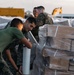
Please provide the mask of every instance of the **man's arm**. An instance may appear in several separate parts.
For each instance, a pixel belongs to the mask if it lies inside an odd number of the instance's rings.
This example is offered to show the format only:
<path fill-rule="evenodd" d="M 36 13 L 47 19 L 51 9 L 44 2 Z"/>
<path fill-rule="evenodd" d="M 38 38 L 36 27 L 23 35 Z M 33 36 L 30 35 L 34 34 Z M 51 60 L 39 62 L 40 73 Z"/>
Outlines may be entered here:
<path fill-rule="evenodd" d="M 12 57 L 9 49 L 7 49 L 6 52 L 6 54 L 9 60 L 16 70 L 18 70 L 18 68 L 14 61 Z"/>
<path fill-rule="evenodd" d="M 11 54 L 10 50 L 8 48 L 6 51 L 6 54 L 9 60 L 15 69 L 17 73 L 18 72 L 22 75 L 22 73 L 15 63 L 15 62 L 12 57 Z"/>
<path fill-rule="evenodd" d="M 26 47 L 31 48 L 32 48 L 32 46 L 31 42 L 29 42 L 27 38 L 23 35 L 23 33 L 16 28 L 13 28 L 13 33 L 15 37 L 21 40 L 21 41 Z"/>
<path fill-rule="evenodd" d="M 21 39 L 21 41 L 26 47 L 31 48 L 32 48 L 32 44 L 29 40 L 28 42 L 28 38 L 27 40 L 25 37 Z"/>

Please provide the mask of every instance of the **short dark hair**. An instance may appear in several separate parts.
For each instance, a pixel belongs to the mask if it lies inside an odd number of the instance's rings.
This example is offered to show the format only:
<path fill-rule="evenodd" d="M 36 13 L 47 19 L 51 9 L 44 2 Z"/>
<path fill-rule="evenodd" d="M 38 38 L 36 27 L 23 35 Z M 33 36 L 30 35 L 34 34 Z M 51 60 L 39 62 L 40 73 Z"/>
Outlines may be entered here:
<path fill-rule="evenodd" d="M 22 24 L 23 24 L 22 20 L 18 19 L 19 18 L 14 18 L 11 22 L 10 26 L 12 27 L 16 27 L 17 25 L 21 23 Z"/>
<path fill-rule="evenodd" d="M 36 26 L 36 19 L 33 17 L 28 17 L 27 20 L 31 23 L 35 23 Z"/>
<path fill-rule="evenodd" d="M 37 9 L 45 9 L 44 6 L 38 6 Z"/>
<path fill-rule="evenodd" d="M 37 7 L 32 8 L 35 9 L 37 9 Z"/>

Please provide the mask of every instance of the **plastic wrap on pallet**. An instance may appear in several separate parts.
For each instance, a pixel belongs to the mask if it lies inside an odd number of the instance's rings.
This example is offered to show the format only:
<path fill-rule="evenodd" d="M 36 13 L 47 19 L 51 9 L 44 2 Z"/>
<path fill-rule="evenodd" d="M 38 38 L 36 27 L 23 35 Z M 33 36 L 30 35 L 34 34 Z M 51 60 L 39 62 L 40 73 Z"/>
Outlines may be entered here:
<path fill-rule="evenodd" d="M 5 27 L 8 23 L 8 21 L 9 23 L 12 19 L 17 18 L 21 19 L 24 23 L 26 19 L 25 19 L 21 17 L 12 17 L 0 16 L 0 29 L 6 28 Z"/>
<path fill-rule="evenodd" d="M 68 59 L 70 59 L 74 58 L 74 52 L 64 50 L 60 50 L 52 48 L 44 47 L 42 50 L 42 56 L 44 57 L 53 56 L 60 57 Z"/>
<path fill-rule="evenodd" d="M 8 23 L 4 23 L 0 24 L 0 29 L 4 29 L 7 24 Z"/>
<path fill-rule="evenodd" d="M 66 71 L 53 70 L 51 69 L 45 68 L 42 75 L 74 75 L 74 72 Z"/>
<path fill-rule="evenodd" d="M 45 58 L 46 63 L 48 66 L 48 68 L 57 70 L 68 71 L 69 63 L 69 59 L 64 58 L 60 57 L 62 58 L 54 56 L 52 57 L 50 56 Z"/>
<path fill-rule="evenodd" d="M 65 20 L 61 21 L 54 22 L 54 25 L 61 25 L 66 26 L 70 26 L 69 23 L 68 19 L 63 19 Z M 61 18 L 57 19 L 60 20 L 60 19 Z"/>
<path fill-rule="evenodd" d="M 10 21 L 15 18 L 19 18 L 20 19 L 24 22 L 25 22 L 25 19 L 21 17 L 16 17 L 18 16 L 14 17 L 8 16 L 9 17 L 5 16 L 0 16 L 0 24 L 3 23 L 9 22 Z"/>
<path fill-rule="evenodd" d="M 50 33 L 50 37 L 48 34 L 48 27 L 49 27 L 47 24 L 46 26 L 42 26 L 44 27 L 39 30 L 39 36 L 42 37 L 38 39 L 41 39 L 39 41 L 42 48 L 42 49 L 38 47 L 36 51 L 36 57 L 34 61 L 33 68 L 32 73 L 31 71 L 32 75 L 73 75 L 74 73 L 71 73 L 67 72 L 69 65 L 69 60 L 74 58 L 74 52 L 71 51 L 67 49 L 62 49 L 64 47 L 62 46 L 59 48 L 53 47 L 54 42 L 53 38 L 58 37 L 58 36 L 60 37 L 56 40 L 63 41 L 60 39 L 58 39 L 64 37 L 59 35 L 62 35 L 60 34 L 58 34 L 59 25 L 58 27 L 56 26 L 54 26 L 54 30 L 52 25 L 50 29 L 51 30 Z M 68 41 L 66 40 L 69 39 L 67 37 L 68 35 L 64 38 L 66 38 L 68 39 L 64 40 L 63 43 L 65 43 L 65 45 L 69 46 L 70 49 L 70 44 L 64 41 Z M 48 73 L 45 73 L 45 68 L 49 68 L 50 70 L 50 68 L 54 70 L 51 72 L 48 70 Z M 57 70 L 60 70 L 60 72 L 57 72 Z M 62 33 L 63 36 L 65 34 L 63 33 Z M 71 41 L 69 38 L 70 42 L 71 42 Z M 40 43 L 43 42 L 43 44 Z M 61 51 L 60 49 L 61 48 Z"/>
<path fill-rule="evenodd" d="M 44 46 L 46 42 L 46 36 L 45 38 L 47 31 L 46 29 L 47 25 L 43 25 L 45 26 L 40 26 L 39 29 L 39 34 L 38 32 L 39 38 L 39 44 L 42 46 Z"/>
<path fill-rule="evenodd" d="M 69 71 L 73 71 L 74 73 L 74 66 L 70 65 L 69 67 Z"/>
<path fill-rule="evenodd" d="M 4 17 L 0 16 L 0 24 L 9 22 L 10 21 L 12 20 L 8 19 L 6 18 L 8 17 Z"/>
<path fill-rule="evenodd" d="M 47 57 L 45 57 L 42 55 L 43 49 L 41 49 L 41 48 L 39 49 L 39 47 L 37 48 L 37 51 L 36 51 L 36 57 L 34 61 L 34 64 L 33 64 L 33 69 L 31 73 L 31 75 L 43 75 L 44 70 L 47 66 L 48 68 L 52 68 L 56 70 L 56 69 L 59 69 L 59 70 L 66 70 L 67 71 L 68 70 L 68 66 L 69 64 L 68 63 L 69 61 L 67 60 L 68 59 L 67 55 L 64 53 L 64 54 L 62 54 L 61 56 L 60 55 L 62 51 L 60 52 L 60 54 L 59 53 L 57 53 L 58 51 L 55 50 L 55 51 L 51 50 L 51 52 L 49 52 L 51 54 L 51 59 L 52 59 L 52 57 L 55 57 L 57 55 L 58 58 L 59 58 L 59 61 L 56 60 L 57 63 L 60 63 L 62 61 L 62 63 L 60 64 L 62 66 L 58 67 L 59 65 L 56 64 L 56 63 L 53 62 L 53 63 L 52 62 L 50 63 L 50 59 L 48 60 L 48 56 Z M 53 64 L 54 63 L 56 65 L 56 67 L 52 67 L 52 66 L 55 66 Z M 61 57 L 61 59 L 64 59 L 60 61 L 60 57 Z M 62 57 L 65 54 L 64 58 Z M 67 59 L 65 60 L 65 59 Z M 65 63 L 65 62 L 67 62 Z M 48 53 L 48 52 L 47 52 Z M 52 52 L 52 53 L 51 53 Z M 56 53 L 57 53 L 57 54 Z M 47 54 L 46 54 L 47 55 Z M 59 55 L 59 56 L 58 56 Z M 59 56 L 60 56 L 60 57 Z M 65 57 L 66 56 L 66 57 Z M 60 61 L 60 62 L 59 62 Z M 68 62 L 67 61 L 68 61 Z M 49 64 L 48 63 L 49 63 Z M 50 64 L 51 64 L 51 65 Z M 50 66 L 49 66 L 50 65 Z M 64 65 L 65 65 L 65 66 Z M 59 68 L 60 68 L 60 69 Z M 61 69 L 62 68 L 62 69 Z M 53 75 L 53 74 L 52 75 Z"/>
<path fill-rule="evenodd" d="M 33 64 L 33 69 L 31 73 L 31 75 L 42 75 L 43 69 L 45 65 L 44 63 L 45 63 L 44 59 L 41 53 L 42 49 L 41 46 L 38 46 L 36 50 L 36 57 Z"/>
<path fill-rule="evenodd" d="M 74 49 L 74 41 L 72 41 L 71 50 L 73 53 Z"/>
<path fill-rule="evenodd" d="M 74 26 L 74 19 L 71 19 L 70 22 L 72 26 L 73 28 Z"/>
<path fill-rule="evenodd" d="M 45 25 L 44 28 L 45 28 L 43 33 L 40 29 L 39 33 L 42 33 L 38 35 L 42 37 L 38 38 L 41 39 L 38 41 L 43 42 L 43 37 L 44 39 L 45 40 L 43 44 L 47 44 L 45 43 L 47 42 L 50 43 L 52 48 L 54 48 L 62 50 L 69 50 L 70 52 L 71 48 L 73 52 L 74 50 L 74 46 L 73 48 L 74 44 L 73 43 L 71 47 L 71 42 L 74 41 L 74 28 L 73 27 L 63 26 L 57 26 L 49 25 Z M 49 40 L 51 36 L 52 39 L 50 41 L 46 41 L 47 38 L 47 36 Z M 44 34 L 45 36 L 43 36 Z M 46 30 L 46 31 L 45 32 L 45 30 Z M 46 32 L 46 35 L 45 34 Z"/>

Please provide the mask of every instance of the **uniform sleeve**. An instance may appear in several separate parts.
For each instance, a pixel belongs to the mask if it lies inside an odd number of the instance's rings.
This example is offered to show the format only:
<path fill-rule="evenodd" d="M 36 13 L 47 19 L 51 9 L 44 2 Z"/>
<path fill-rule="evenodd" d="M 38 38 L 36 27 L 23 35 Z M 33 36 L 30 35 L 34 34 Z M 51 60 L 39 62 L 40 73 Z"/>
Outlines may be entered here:
<path fill-rule="evenodd" d="M 45 20 L 45 24 L 53 24 L 53 22 L 52 18 L 48 15 L 47 15 Z"/>

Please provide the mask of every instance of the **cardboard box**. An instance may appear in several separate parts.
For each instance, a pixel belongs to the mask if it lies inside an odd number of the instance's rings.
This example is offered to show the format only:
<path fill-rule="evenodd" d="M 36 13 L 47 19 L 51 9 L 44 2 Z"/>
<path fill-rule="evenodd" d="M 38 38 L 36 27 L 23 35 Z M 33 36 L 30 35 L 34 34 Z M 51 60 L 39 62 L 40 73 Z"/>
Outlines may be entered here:
<path fill-rule="evenodd" d="M 73 27 L 63 26 L 57 26 L 47 25 L 47 31 L 46 35 L 47 33 L 46 37 L 52 37 L 51 43 L 51 47 L 54 48 L 64 50 L 69 50 L 70 52 L 71 48 L 71 41 L 73 41 L 74 37 L 74 28 Z M 73 48 L 72 50 L 74 50 Z M 69 37 L 68 38 L 68 36 L 69 36 Z"/>
<path fill-rule="evenodd" d="M 42 51 L 42 56 L 45 57 L 52 56 L 61 57 L 59 58 L 63 57 L 61 58 L 66 58 L 70 59 L 73 58 L 74 54 L 74 52 L 64 50 L 60 50 L 51 48 L 44 47 Z"/>
<path fill-rule="evenodd" d="M 73 75 L 74 73 L 72 74 L 70 72 L 64 71 L 53 70 L 51 69 L 45 68 L 44 73 L 42 75 Z"/>
<path fill-rule="evenodd" d="M 69 64 L 69 60 L 64 58 L 54 57 L 48 57 L 47 62 L 49 68 L 52 69 L 65 71 L 68 71 Z"/>

